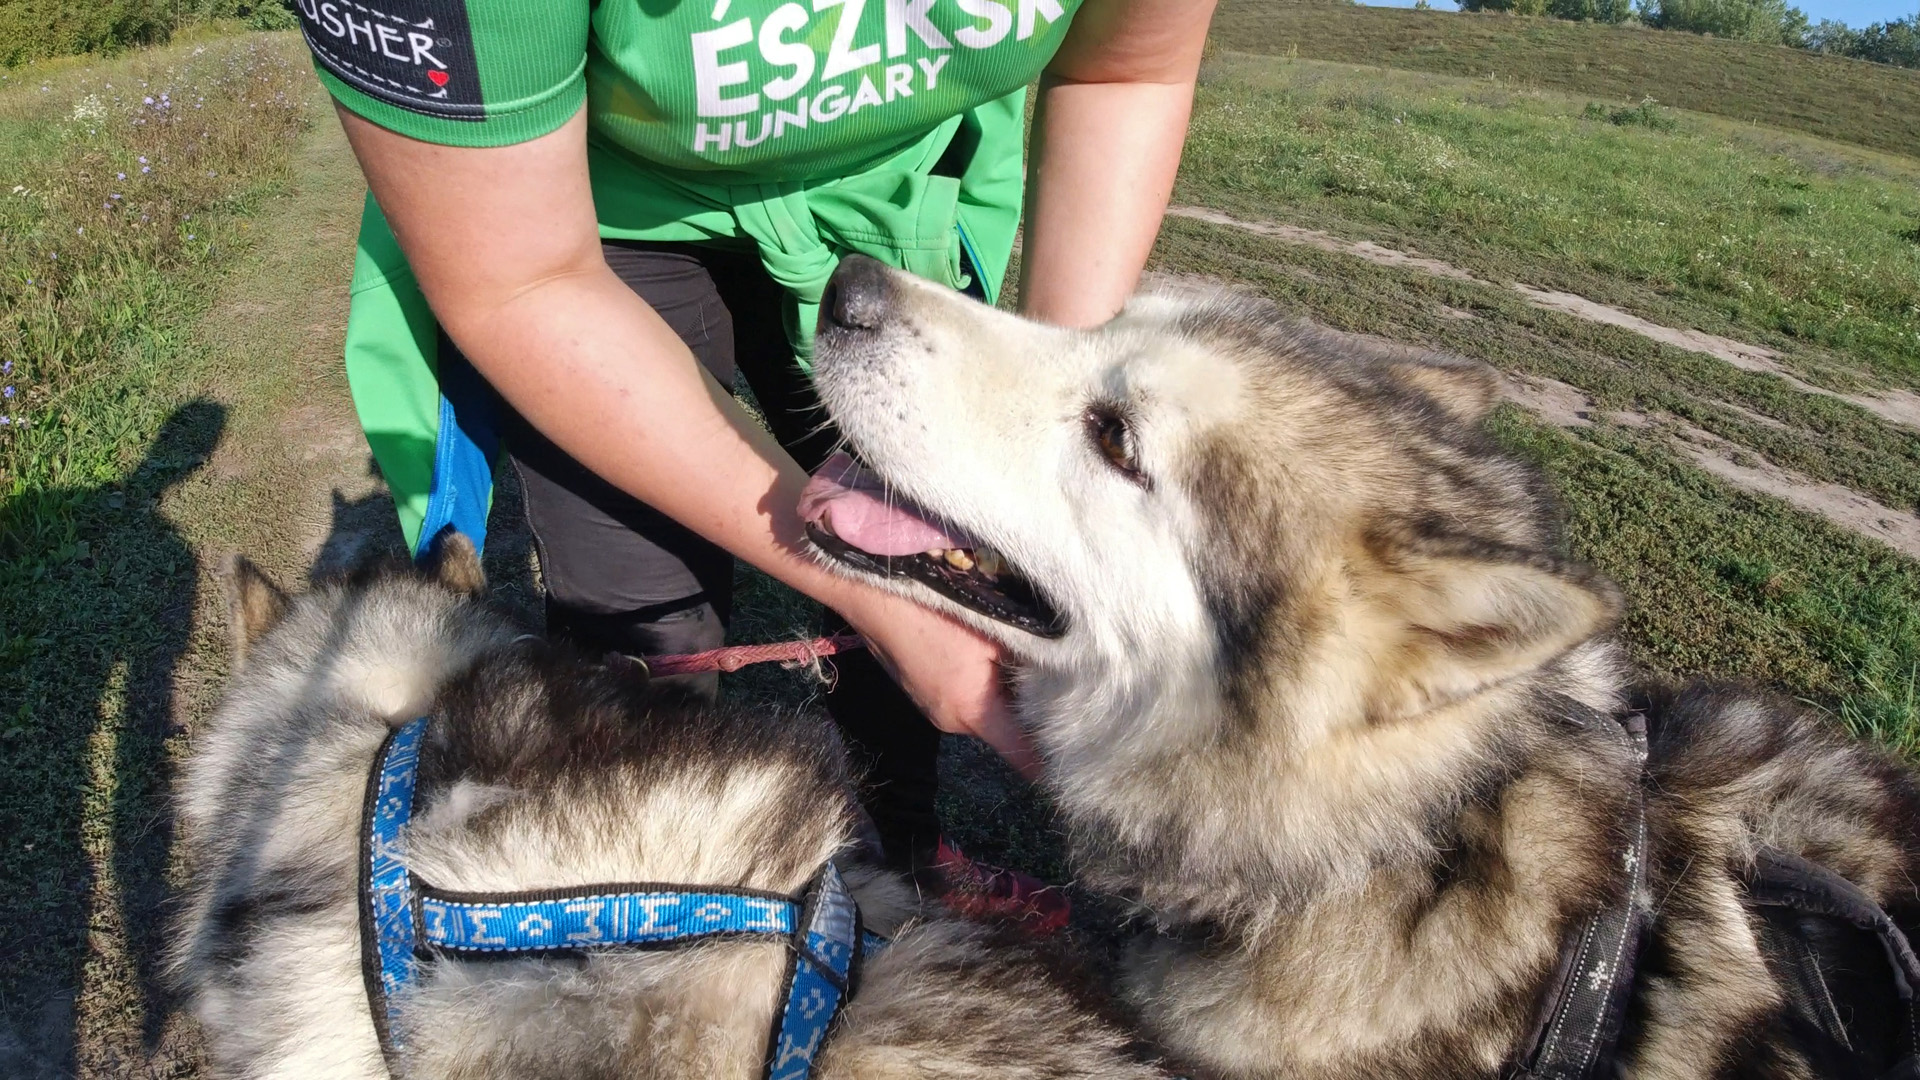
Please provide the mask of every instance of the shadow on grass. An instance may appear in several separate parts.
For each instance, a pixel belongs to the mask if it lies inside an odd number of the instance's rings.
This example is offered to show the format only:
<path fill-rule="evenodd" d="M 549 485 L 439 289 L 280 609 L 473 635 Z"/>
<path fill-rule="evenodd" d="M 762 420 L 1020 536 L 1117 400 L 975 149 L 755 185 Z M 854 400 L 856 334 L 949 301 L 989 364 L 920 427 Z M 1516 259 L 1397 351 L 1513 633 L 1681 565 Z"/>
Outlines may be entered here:
<path fill-rule="evenodd" d="M 0 1074 L 21 1079 L 89 1074 L 150 1074 L 168 1009 L 155 971 L 164 921 L 165 875 L 172 830 L 166 741 L 176 731 L 175 673 L 188 646 L 200 567 L 193 549 L 158 508 L 165 493 L 203 467 L 226 427 L 226 407 L 199 399 L 174 410 L 136 468 L 116 482 L 25 492 L 0 505 L 0 743 Z"/>

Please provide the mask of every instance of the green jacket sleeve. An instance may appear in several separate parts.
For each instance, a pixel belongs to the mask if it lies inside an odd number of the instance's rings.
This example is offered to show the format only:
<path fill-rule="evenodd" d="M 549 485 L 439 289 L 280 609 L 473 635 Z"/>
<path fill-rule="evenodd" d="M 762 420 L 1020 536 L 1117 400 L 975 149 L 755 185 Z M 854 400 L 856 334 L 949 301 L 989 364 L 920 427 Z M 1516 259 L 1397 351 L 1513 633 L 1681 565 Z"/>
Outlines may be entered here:
<path fill-rule="evenodd" d="M 295 5 L 321 81 L 343 107 L 387 129 L 436 144 L 476 147 L 506 145 L 530 140 L 557 129 L 580 108 L 586 96 L 584 75 L 590 15 L 589 0 L 379 0 L 377 8 L 351 0 L 297 0 Z"/>

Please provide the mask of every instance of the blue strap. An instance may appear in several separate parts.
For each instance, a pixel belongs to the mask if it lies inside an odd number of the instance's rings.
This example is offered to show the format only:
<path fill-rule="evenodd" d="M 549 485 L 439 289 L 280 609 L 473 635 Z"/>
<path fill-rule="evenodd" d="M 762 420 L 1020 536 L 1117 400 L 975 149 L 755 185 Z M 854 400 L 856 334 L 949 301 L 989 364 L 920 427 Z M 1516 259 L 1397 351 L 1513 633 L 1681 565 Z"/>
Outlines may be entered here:
<path fill-rule="evenodd" d="M 403 859 L 402 834 L 411 819 L 427 718 L 421 717 L 389 733 L 369 784 L 364 826 L 362 912 L 370 1004 L 383 1049 L 392 1065 L 399 1047 L 397 1001 L 417 978 L 419 958 L 435 950 L 459 953 L 527 953 L 607 947 L 692 943 L 719 937 L 759 936 L 787 940 L 793 955 L 784 1003 L 775 1019 L 765 1075 L 768 1080 L 807 1080 L 829 1029 L 848 997 L 860 959 L 887 946 L 887 939 L 862 929 L 858 908 L 836 867 L 828 861 L 812 884 L 804 904 L 781 895 L 740 890 L 680 890 L 656 887 L 591 886 L 581 890 L 488 898 L 441 892 L 412 878 Z"/>
<path fill-rule="evenodd" d="M 423 716 L 390 733 L 380 755 L 378 769 L 369 790 L 363 856 L 366 861 L 366 886 L 363 896 L 363 916 L 370 925 L 378 976 L 378 992 L 373 1011 L 385 1044 L 398 1045 L 390 1035 L 397 1015 L 395 998 L 414 981 L 415 923 L 411 880 L 399 846 L 400 834 L 410 818 L 417 781 L 417 766 L 427 721 Z"/>
<path fill-rule="evenodd" d="M 836 867 L 830 862 L 822 870 L 809 903 L 804 935 L 796 939 L 796 953 L 784 1009 L 774 1035 L 766 1074 L 767 1080 L 807 1080 L 830 1025 L 838 1014 L 849 992 L 851 975 L 863 945 L 858 909 Z"/>
<path fill-rule="evenodd" d="M 731 935 L 792 935 L 799 918 L 799 905 L 790 899 L 762 897 L 730 892 L 611 892 L 600 886 L 594 891 L 529 901 L 481 901 L 446 899 L 423 887 L 419 909 L 424 925 L 423 942 L 430 947 L 465 952 L 531 952 L 615 945 L 634 945 Z"/>
<path fill-rule="evenodd" d="M 483 550 L 493 488 L 492 465 L 500 443 L 494 421 L 497 405 L 491 388 L 461 353 L 448 347 L 443 334 L 437 374 L 441 395 L 433 471 L 428 503 L 413 554 L 416 560 L 425 557 L 443 532 L 451 529 L 469 536 L 477 552 Z"/>

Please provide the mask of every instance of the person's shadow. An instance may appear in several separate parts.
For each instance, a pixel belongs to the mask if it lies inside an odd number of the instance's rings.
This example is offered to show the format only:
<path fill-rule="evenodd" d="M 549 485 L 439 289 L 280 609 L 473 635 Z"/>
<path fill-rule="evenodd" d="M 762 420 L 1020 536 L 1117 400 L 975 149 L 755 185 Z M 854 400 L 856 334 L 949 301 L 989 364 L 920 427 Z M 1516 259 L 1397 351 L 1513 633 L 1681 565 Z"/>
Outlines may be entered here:
<path fill-rule="evenodd" d="M 176 409 L 125 482 L 63 486 L 11 495 L 0 500 L 0 1076 L 30 1080 L 81 1073 L 126 1076 L 153 1073 L 166 1011 L 155 968 L 162 934 L 171 820 L 166 742 L 176 725 L 175 668 L 188 648 L 200 569 L 193 547 L 158 509 L 163 494 L 206 464 L 226 425 L 226 407 L 199 399 Z"/>

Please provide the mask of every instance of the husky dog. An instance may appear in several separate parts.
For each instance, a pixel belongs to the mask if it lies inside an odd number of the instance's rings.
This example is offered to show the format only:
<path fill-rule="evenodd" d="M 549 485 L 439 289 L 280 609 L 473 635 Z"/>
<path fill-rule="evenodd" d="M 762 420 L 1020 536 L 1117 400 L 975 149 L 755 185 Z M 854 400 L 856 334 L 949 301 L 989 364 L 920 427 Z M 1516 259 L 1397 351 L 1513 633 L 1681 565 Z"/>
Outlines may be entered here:
<path fill-rule="evenodd" d="M 869 928 L 894 936 L 890 947 L 865 959 L 855 992 L 812 1068 L 824 1080 L 935 1077 L 1116 1078 L 1142 1080 L 1158 1075 L 1124 1055 L 1129 1036 L 1092 1014 L 1035 949 L 987 928 L 948 919 L 910 920 L 911 893 L 901 881 L 856 863 L 856 810 L 836 736 L 819 720 L 651 694 L 637 666 L 591 663 L 519 630 L 480 602 L 481 570 L 470 543 L 450 538 L 435 572 L 369 571 L 291 599 L 242 559 L 229 573 L 236 671 L 223 703 L 197 738 L 179 798 L 190 875 L 171 964 L 206 1032 L 217 1077 L 370 1079 L 389 1075 L 370 1009 L 359 914 L 362 815 L 377 754 L 394 728 L 427 715 L 412 821 L 401 838 L 408 870 L 441 889 L 494 894 L 636 882 L 793 894 L 837 858 Z M 471 1080 L 700 1080 L 762 1076 L 790 947 L 782 940 L 724 939 L 677 949 L 429 957 L 395 1008 L 393 1075 Z"/>
<path fill-rule="evenodd" d="M 822 400 L 871 474 L 843 459 L 816 476 L 802 503 L 810 538 L 844 572 L 878 579 L 997 638 L 1018 660 L 1014 702 L 1046 764 L 1047 786 L 1068 826 L 1078 871 L 1092 885 L 1133 897 L 1158 925 L 1123 960 L 1122 987 L 1150 1038 L 1198 1077 L 1492 1077 L 1533 1067 L 1524 1057 L 1560 1021 L 1542 1013 L 1558 988 L 1574 994 L 1561 963 L 1601 915 L 1639 911 L 1642 932 L 1620 935 L 1580 976 L 1606 985 L 1630 961 L 1610 1061 L 1630 1077 L 1803 1076 L 1828 1069 L 1833 1047 L 1878 1076 L 1914 1051 L 1894 1044 L 1911 1015 L 1878 1007 L 1896 979 L 1877 941 L 1835 966 L 1827 950 L 1787 955 L 1818 929 L 1836 950 L 1851 928 L 1801 926 L 1773 934 L 1749 882 L 1759 868 L 1784 865 L 1912 928 L 1920 917 L 1920 800 L 1913 779 L 1882 752 L 1844 742 L 1779 700 L 1733 687 L 1688 687 L 1634 701 L 1622 649 L 1610 638 L 1622 604 L 1617 590 L 1564 556 L 1556 511 L 1542 474 L 1501 452 L 1480 429 L 1497 398 L 1497 377 L 1480 364 L 1339 335 L 1285 317 L 1247 296 L 1185 288 L 1137 299 L 1102 329 L 1080 332 L 1031 324 L 858 259 L 839 270 L 823 307 L 814 363 Z M 1650 729 L 1650 752 L 1621 724 L 1634 704 Z"/>

